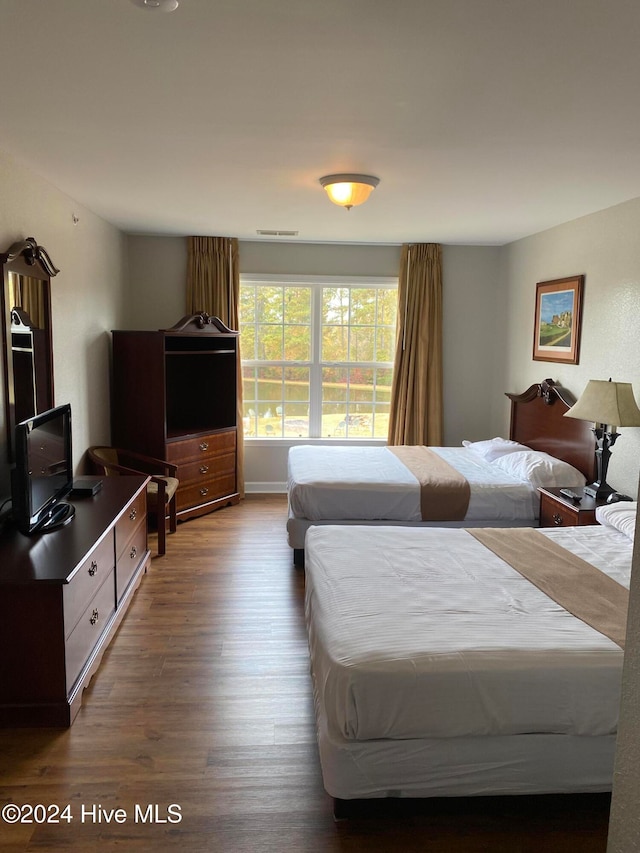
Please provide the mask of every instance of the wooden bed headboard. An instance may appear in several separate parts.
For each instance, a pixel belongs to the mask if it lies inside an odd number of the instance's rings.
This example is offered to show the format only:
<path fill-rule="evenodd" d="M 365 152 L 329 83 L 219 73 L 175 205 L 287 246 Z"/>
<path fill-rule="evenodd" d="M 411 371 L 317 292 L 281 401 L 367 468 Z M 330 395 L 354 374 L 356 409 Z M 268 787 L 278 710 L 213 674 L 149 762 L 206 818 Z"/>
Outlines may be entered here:
<path fill-rule="evenodd" d="M 510 439 L 517 441 L 539 451 L 545 452 L 574 466 L 586 476 L 589 483 L 596 479 L 595 439 L 590 422 L 573 418 L 565 418 L 564 414 L 576 401 L 574 396 L 566 389 L 558 385 L 551 379 L 545 379 L 541 383 L 532 385 L 523 394 L 505 393 L 511 401 Z"/>

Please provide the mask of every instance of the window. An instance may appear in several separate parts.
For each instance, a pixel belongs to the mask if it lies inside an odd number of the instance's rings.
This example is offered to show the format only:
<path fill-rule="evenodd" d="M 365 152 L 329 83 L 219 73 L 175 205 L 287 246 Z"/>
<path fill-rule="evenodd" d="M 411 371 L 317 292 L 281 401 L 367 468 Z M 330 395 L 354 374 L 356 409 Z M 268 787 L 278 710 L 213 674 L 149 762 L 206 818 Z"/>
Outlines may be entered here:
<path fill-rule="evenodd" d="M 397 280 L 385 278 L 279 277 L 246 275 L 241 277 L 240 298 L 240 340 L 243 380 L 244 426 L 246 436 L 289 438 L 387 438 L 395 342 Z"/>

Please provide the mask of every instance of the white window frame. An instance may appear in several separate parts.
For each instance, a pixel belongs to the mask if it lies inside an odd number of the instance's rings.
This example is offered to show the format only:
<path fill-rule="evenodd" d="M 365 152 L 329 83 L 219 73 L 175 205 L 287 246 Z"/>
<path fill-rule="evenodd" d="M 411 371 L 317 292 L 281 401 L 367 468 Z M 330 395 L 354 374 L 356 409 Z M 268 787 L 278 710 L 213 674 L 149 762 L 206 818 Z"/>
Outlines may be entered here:
<path fill-rule="evenodd" d="M 321 349 L 322 287 L 349 287 L 392 288 L 397 290 L 399 278 L 392 276 L 363 276 L 248 274 L 240 273 L 240 286 L 261 284 L 270 285 L 297 285 L 312 287 L 311 310 L 311 360 L 307 362 L 264 361 L 245 358 L 242 349 L 242 340 L 240 340 L 240 349 L 242 364 L 250 367 L 263 366 L 279 366 L 283 363 L 309 367 L 310 375 L 309 436 L 299 438 L 287 437 L 245 436 L 244 441 L 256 446 L 292 446 L 296 444 L 348 444 L 375 445 L 386 444 L 386 438 L 373 437 L 359 438 L 320 437 L 322 418 L 322 367 L 326 364 L 343 364 L 343 362 L 320 362 Z M 376 363 L 357 362 L 364 366 L 393 368 L 393 363 Z"/>

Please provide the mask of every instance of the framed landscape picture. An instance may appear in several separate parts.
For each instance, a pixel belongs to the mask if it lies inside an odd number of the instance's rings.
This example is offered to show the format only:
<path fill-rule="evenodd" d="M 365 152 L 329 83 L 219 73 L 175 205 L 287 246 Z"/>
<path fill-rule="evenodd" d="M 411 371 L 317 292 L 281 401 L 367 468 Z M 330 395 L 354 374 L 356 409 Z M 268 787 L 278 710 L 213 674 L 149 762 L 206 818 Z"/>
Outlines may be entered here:
<path fill-rule="evenodd" d="M 584 276 L 580 275 L 556 280 L 536 283 L 536 294 L 533 355 L 534 360 L 577 364 L 579 360 L 579 352 L 581 321 L 581 310 Z"/>

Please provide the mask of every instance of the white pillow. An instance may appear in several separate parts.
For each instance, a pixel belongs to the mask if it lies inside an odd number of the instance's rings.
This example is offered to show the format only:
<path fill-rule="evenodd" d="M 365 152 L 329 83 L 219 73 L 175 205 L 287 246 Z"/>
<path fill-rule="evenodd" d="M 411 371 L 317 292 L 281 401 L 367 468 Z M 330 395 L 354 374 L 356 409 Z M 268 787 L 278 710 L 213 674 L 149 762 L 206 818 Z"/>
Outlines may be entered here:
<path fill-rule="evenodd" d="M 596 519 L 602 526 L 611 526 L 624 534 L 633 540 L 636 526 L 637 502 L 620 501 L 616 503 L 603 505 L 596 508 Z"/>
<path fill-rule="evenodd" d="M 493 439 L 474 442 L 463 440 L 462 445 L 482 457 L 485 461 L 490 462 L 506 454 L 519 451 L 529 450 L 527 446 L 499 437 Z"/>
<path fill-rule="evenodd" d="M 520 480 L 531 483 L 534 487 L 583 487 L 586 483 L 586 477 L 573 466 L 550 455 L 539 451 L 528 450 L 523 452 L 513 452 L 496 459 L 493 464 Z"/>

